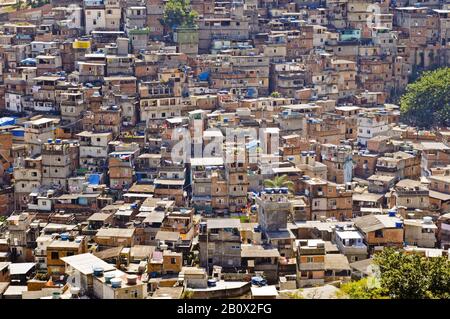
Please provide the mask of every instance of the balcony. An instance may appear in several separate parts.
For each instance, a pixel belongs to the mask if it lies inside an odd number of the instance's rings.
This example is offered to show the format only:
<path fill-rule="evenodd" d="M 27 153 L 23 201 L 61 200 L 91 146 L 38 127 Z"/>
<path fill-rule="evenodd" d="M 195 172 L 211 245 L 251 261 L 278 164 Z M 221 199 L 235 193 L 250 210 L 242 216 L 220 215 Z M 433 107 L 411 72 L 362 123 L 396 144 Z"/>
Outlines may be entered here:
<path fill-rule="evenodd" d="M 299 263 L 299 270 L 301 271 L 318 270 L 324 270 L 325 267 L 324 262 L 313 262 L 309 263 Z"/>
<path fill-rule="evenodd" d="M 395 166 L 378 165 L 376 165 L 376 169 L 377 171 L 386 172 L 397 172 L 399 169 Z"/>

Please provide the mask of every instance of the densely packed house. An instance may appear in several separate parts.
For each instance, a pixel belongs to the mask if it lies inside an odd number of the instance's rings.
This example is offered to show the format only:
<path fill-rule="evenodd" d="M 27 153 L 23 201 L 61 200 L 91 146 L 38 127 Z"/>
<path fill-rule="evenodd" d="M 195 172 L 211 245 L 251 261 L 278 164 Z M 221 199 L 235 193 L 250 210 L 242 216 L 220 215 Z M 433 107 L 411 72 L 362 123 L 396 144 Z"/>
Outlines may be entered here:
<path fill-rule="evenodd" d="M 194 23 L 164 23 L 166 0 L 51 0 L 41 6 L 8 10 L 0 3 L 0 298 L 110 298 L 115 299 L 180 298 L 187 289 L 194 298 L 218 298 L 229 296 L 277 297 L 278 291 L 342 282 L 367 276 L 373 254 L 385 247 L 396 247 L 429 257 L 447 255 L 450 247 L 450 130 L 424 131 L 400 123 L 400 108 L 395 103 L 412 77 L 420 71 L 450 64 L 450 5 L 448 1 L 292 0 L 191 0 L 187 9 L 197 12 Z M 267 288 L 255 288 L 255 280 Z"/>

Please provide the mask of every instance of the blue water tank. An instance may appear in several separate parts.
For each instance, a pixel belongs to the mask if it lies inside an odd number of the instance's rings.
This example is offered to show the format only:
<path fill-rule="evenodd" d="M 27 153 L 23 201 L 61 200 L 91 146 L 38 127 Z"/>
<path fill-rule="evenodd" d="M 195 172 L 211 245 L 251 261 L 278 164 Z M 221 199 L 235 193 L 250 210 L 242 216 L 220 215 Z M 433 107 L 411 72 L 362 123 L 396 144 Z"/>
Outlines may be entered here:
<path fill-rule="evenodd" d="M 93 272 L 94 276 L 99 277 L 103 276 L 104 269 L 101 267 L 95 267 L 93 270 Z"/>
<path fill-rule="evenodd" d="M 120 288 L 122 283 L 122 279 L 118 278 L 112 278 L 110 281 L 112 288 Z"/>
<path fill-rule="evenodd" d="M 388 212 L 388 216 L 391 217 L 395 217 L 396 215 L 396 211 L 395 210 L 391 210 Z"/>
<path fill-rule="evenodd" d="M 58 144 L 61 144 L 61 139 L 57 139 L 54 141 Z"/>
<path fill-rule="evenodd" d="M 61 240 L 66 241 L 70 240 L 69 239 L 69 234 L 67 233 L 62 233 L 61 236 Z"/>
<path fill-rule="evenodd" d="M 395 224 L 397 229 L 398 228 L 403 228 L 403 222 L 399 221 L 401 222 L 396 222 Z"/>
<path fill-rule="evenodd" d="M 104 274 L 105 279 L 105 283 L 108 284 L 112 283 L 111 282 L 111 278 L 112 280 L 115 276 L 114 272 L 108 272 Z"/>
<path fill-rule="evenodd" d="M 48 143 L 52 143 L 53 141 L 50 137 L 47 141 Z"/>

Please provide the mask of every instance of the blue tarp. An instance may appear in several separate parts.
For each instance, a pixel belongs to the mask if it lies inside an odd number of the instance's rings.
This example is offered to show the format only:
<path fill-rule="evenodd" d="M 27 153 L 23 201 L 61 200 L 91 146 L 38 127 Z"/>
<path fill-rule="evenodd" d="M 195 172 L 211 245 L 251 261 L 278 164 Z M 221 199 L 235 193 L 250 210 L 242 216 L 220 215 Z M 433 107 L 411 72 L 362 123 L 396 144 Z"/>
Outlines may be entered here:
<path fill-rule="evenodd" d="M 256 276 L 254 277 L 252 277 L 251 282 L 254 285 L 260 286 L 264 286 L 268 283 L 267 282 L 264 278 Z"/>
<path fill-rule="evenodd" d="M 88 180 L 89 184 L 95 185 L 99 185 L 100 181 L 100 175 L 96 174 L 91 174 L 90 176 L 89 174 Z"/>
<path fill-rule="evenodd" d="M 13 136 L 18 137 L 24 137 L 24 129 L 15 129 L 11 131 L 13 135 Z"/>
<path fill-rule="evenodd" d="M 209 76 L 210 76 L 209 72 L 202 72 L 204 73 L 200 73 L 198 77 L 199 80 L 202 81 L 207 81 L 209 80 Z"/>
<path fill-rule="evenodd" d="M 32 58 L 27 58 L 25 59 L 20 61 L 21 64 L 24 65 L 36 65 L 36 59 Z"/>
<path fill-rule="evenodd" d="M 245 94 L 249 97 L 253 97 L 256 96 L 257 90 L 255 88 L 249 87 L 247 90 L 247 94 Z"/>
<path fill-rule="evenodd" d="M 0 119 L 0 126 L 13 125 L 16 123 L 16 118 L 12 117 L 3 117 L 1 118 Z"/>

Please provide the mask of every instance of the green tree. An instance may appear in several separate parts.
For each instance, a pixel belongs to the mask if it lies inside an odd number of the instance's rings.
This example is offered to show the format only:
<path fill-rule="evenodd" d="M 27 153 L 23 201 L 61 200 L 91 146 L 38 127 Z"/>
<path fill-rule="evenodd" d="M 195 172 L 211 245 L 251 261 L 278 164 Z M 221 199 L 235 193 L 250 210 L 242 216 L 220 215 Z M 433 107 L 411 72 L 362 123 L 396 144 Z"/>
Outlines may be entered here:
<path fill-rule="evenodd" d="M 178 27 L 191 27 L 195 26 L 196 21 L 198 14 L 196 11 L 191 9 L 189 0 L 169 0 L 166 4 L 164 8 L 163 18 L 160 20 L 161 24 L 170 30 L 174 31 L 173 30 Z"/>
<path fill-rule="evenodd" d="M 417 254 L 409 254 L 390 248 L 385 248 L 382 252 L 378 253 L 374 256 L 374 262 L 379 266 L 381 288 L 387 291 L 391 298 L 402 299 L 450 298 L 450 263 L 447 257 L 439 257 L 427 258 Z"/>
<path fill-rule="evenodd" d="M 450 299 L 450 263 L 447 257 L 439 257 L 429 259 L 427 266 L 427 270 L 429 278 L 429 286 L 432 293 L 432 298 Z"/>
<path fill-rule="evenodd" d="M 271 97 L 275 98 L 279 98 L 281 95 L 279 92 L 275 91 L 271 93 Z"/>
<path fill-rule="evenodd" d="M 410 124 L 421 127 L 442 126 L 450 126 L 450 68 L 446 67 L 432 71 L 424 72 L 420 78 L 416 82 L 408 84 L 405 94 L 400 98 L 400 108 L 404 120 Z"/>
<path fill-rule="evenodd" d="M 301 289 L 297 289 L 297 290 L 290 292 L 285 292 L 281 293 L 281 296 L 291 299 L 304 299 L 304 296 L 302 294 L 303 290 Z"/>
<path fill-rule="evenodd" d="M 353 281 L 342 284 L 342 285 L 336 295 L 340 298 L 344 298 L 347 297 L 351 299 L 384 299 L 388 298 L 387 292 L 381 288 L 379 284 L 374 277 L 367 277 L 369 278 L 364 278 L 357 281 Z"/>
<path fill-rule="evenodd" d="M 181 299 L 192 299 L 194 295 L 194 292 L 192 290 L 186 289 L 182 292 Z"/>
<path fill-rule="evenodd" d="M 283 176 L 278 176 L 273 179 L 268 179 L 264 180 L 264 185 L 265 187 L 276 188 L 287 187 L 292 193 L 294 185 L 294 184 L 292 181 L 288 180 L 288 176 L 286 175 L 281 175 Z"/>

